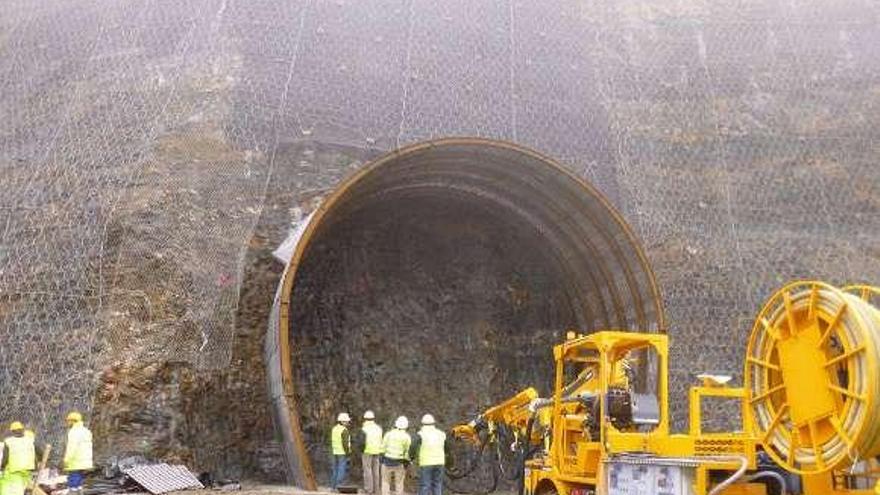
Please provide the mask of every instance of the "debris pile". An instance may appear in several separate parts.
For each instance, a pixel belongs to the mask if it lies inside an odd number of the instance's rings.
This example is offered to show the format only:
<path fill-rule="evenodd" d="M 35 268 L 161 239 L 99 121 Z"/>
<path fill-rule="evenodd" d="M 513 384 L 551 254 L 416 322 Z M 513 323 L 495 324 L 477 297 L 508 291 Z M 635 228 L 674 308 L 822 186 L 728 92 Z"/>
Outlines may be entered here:
<path fill-rule="evenodd" d="M 84 495 L 137 494 L 163 495 L 170 492 L 208 488 L 224 491 L 241 490 L 240 482 L 233 480 L 214 480 L 210 473 L 201 473 L 198 477 L 183 465 L 175 465 L 159 462 L 152 462 L 141 456 L 133 456 L 122 458 L 111 458 L 101 471 L 94 472 L 86 481 Z M 67 477 L 56 470 L 44 469 L 39 473 L 33 495 L 68 495 Z"/>

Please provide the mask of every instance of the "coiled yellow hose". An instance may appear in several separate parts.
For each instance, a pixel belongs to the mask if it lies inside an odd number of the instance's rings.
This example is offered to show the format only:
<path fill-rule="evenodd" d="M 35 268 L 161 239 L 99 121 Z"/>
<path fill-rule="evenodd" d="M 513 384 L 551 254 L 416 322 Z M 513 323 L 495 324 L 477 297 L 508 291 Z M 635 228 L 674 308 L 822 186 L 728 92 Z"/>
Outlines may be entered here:
<path fill-rule="evenodd" d="M 880 311 L 866 299 L 864 286 L 850 293 L 820 282 L 796 282 L 785 287 L 772 296 L 759 315 L 749 339 L 745 367 L 745 384 L 748 395 L 748 414 L 755 434 L 770 456 L 788 470 L 803 474 L 824 472 L 880 453 L 880 376 L 877 371 L 880 360 Z"/>

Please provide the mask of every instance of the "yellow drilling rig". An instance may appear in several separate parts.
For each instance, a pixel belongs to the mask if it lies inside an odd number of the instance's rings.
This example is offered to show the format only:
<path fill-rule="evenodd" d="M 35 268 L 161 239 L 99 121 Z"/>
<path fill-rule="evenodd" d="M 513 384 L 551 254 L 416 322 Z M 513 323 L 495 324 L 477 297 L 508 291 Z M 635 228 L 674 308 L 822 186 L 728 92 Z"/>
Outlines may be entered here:
<path fill-rule="evenodd" d="M 729 376 L 697 375 L 701 382 L 689 390 L 689 432 L 680 434 L 670 433 L 668 368 L 669 352 L 667 335 L 602 330 L 585 336 L 570 332 L 565 342 L 554 347 L 555 381 L 551 397 L 541 399 L 532 387 L 487 410 L 469 422 L 454 427 L 452 433 L 459 443 L 484 449 L 489 445 L 518 452 L 520 493 L 530 495 L 758 495 L 785 493 L 813 495 L 874 494 L 879 473 L 875 457 L 880 455 L 880 289 L 862 286 L 841 289 L 819 282 L 795 282 L 774 293 L 759 314 L 747 343 L 742 387 L 729 386 Z M 737 424 L 728 431 L 703 431 L 704 400 L 728 402 L 738 414 Z"/>

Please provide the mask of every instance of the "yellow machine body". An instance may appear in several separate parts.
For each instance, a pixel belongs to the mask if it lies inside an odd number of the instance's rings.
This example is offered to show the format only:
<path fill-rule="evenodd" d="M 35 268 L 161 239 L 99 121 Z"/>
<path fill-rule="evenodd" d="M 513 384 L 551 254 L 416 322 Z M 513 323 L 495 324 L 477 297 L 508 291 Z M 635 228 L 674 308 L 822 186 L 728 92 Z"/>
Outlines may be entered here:
<path fill-rule="evenodd" d="M 723 397 L 742 402 L 745 397 L 744 389 L 705 385 L 691 388 L 691 428 L 687 434 L 671 434 L 669 430 L 668 401 L 668 336 L 661 334 L 648 334 L 612 331 L 603 331 L 570 340 L 554 348 L 556 372 L 552 410 L 552 440 L 549 450 L 541 457 L 528 461 L 525 479 L 525 492 L 529 494 L 587 494 L 591 488 L 598 494 L 602 493 L 606 464 L 617 454 L 639 453 L 653 456 L 658 462 L 665 458 L 705 458 L 705 462 L 694 462 L 693 491 L 701 495 L 708 494 L 713 472 L 733 473 L 744 463 L 753 470 L 755 466 L 756 440 L 745 433 L 747 425 L 739 433 L 702 433 L 700 399 L 704 397 Z M 627 356 L 647 351 L 655 359 L 658 372 L 656 386 L 659 408 L 657 422 L 649 431 L 637 431 L 636 427 L 620 429 L 613 425 L 605 411 L 608 406 L 605 392 L 615 384 L 616 371 Z M 586 414 L 580 404 L 563 402 L 565 367 L 570 363 L 582 363 L 595 368 L 594 378 L 581 391 L 593 392 L 598 401 L 599 417 L 603 419 L 596 430 L 598 434 L 593 437 L 583 426 Z M 764 485 L 742 483 L 733 485 L 721 494 L 764 494 Z"/>
<path fill-rule="evenodd" d="M 751 477 L 758 469 L 758 452 L 765 451 L 785 475 L 799 478 L 803 495 L 873 495 L 878 477 L 874 438 L 880 417 L 867 417 L 858 407 L 868 407 L 880 400 L 875 393 L 880 387 L 872 345 L 880 346 L 880 313 L 870 302 L 880 291 L 860 286 L 842 291 L 818 282 L 804 282 L 781 289 L 761 312 L 747 350 L 745 386 L 729 387 L 725 380 L 707 376 L 689 391 L 690 424 L 687 433 L 671 434 L 669 414 L 669 344 L 667 335 L 605 330 L 584 336 L 572 335 L 553 349 L 555 372 L 553 396 L 540 400 L 535 389 L 528 389 L 489 410 L 480 418 L 493 427 L 503 423 L 533 446 L 544 442 L 544 448 L 524 463 L 523 488 L 526 495 L 602 495 L 622 493 L 686 493 L 690 495 L 767 494 L 767 486 Z M 689 485 L 687 490 L 678 492 L 640 488 L 636 492 L 609 488 L 631 463 L 636 471 L 687 474 L 674 483 Z M 707 432 L 702 428 L 704 398 L 734 401 L 742 422 L 727 432 Z M 656 396 L 653 418 L 621 416 L 639 396 Z M 652 380 L 629 380 L 632 362 L 653 371 Z M 475 441 L 474 421 L 453 431 L 457 437 Z M 825 460 L 818 457 L 825 445 L 843 450 L 826 453 Z M 858 313 L 849 318 L 846 311 Z"/>

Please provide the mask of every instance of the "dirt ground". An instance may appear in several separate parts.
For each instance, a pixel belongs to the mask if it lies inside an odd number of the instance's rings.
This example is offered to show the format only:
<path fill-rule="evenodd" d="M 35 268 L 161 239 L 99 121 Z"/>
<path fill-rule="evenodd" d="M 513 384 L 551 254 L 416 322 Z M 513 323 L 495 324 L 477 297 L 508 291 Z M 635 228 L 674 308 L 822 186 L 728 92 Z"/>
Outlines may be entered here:
<path fill-rule="evenodd" d="M 307 491 L 291 485 L 270 484 L 266 484 L 255 482 L 242 482 L 242 490 L 230 493 L 241 495 L 335 495 L 338 493 L 333 491 L 328 487 L 319 487 L 319 491 Z M 219 492 L 218 490 L 192 490 L 194 491 L 176 492 L 172 495 L 206 495 L 215 494 Z M 493 493 L 499 495 L 512 495 L 513 492 L 501 490 Z M 407 489 L 406 494 L 411 494 L 416 492 Z"/>
<path fill-rule="evenodd" d="M 270 484 L 266 484 L 255 482 L 242 482 L 242 490 L 230 492 L 229 493 L 241 495 L 335 495 L 338 493 L 332 490 L 328 487 L 319 487 L 319 491 L 309 491 L 290 485 Z M 222 490 L 194 490 L 190 491 L 173 492 L 177 495 L 207 495 L 216 494 Z"/>
<path fill-rule="evenodd" d="M 319 491 L 314 492 L 310 492 L 291 485 L 271 484 L 266 484 L 255 482 L 243 482 L 241 491 L 231 492 L 243 495 L 280 495 L 331 494 L 336 492 L 330 490 L 329 487 L 321 487 Z M 216 494 L 219 490 L 192 490 L 194 491 L 175 492 L 179 494 L 200 495 Z"/>

